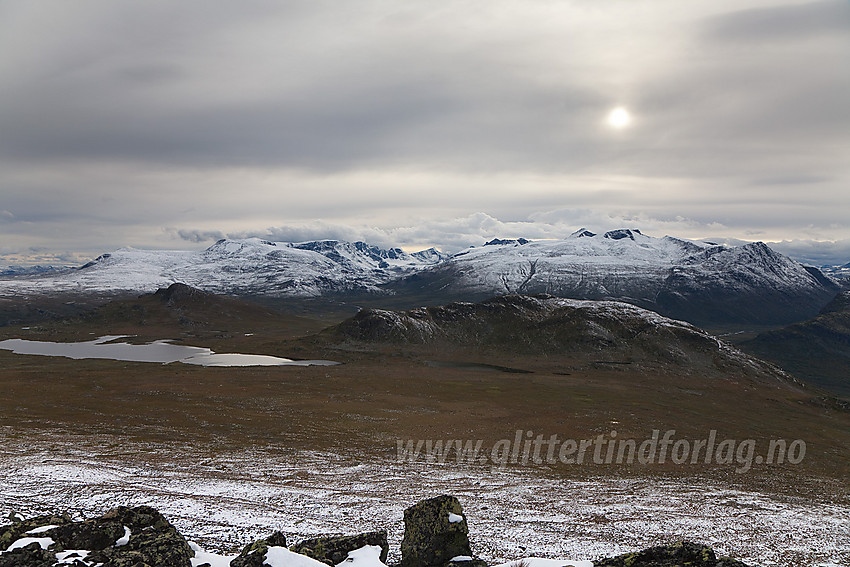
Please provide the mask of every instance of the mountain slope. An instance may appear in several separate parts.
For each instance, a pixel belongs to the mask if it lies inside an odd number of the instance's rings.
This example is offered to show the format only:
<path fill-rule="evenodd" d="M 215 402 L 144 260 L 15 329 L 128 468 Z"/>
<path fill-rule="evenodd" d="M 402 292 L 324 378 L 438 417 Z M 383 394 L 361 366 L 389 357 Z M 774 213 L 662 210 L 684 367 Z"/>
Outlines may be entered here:
<path fill-rule="evenodd" d="M 636 230 L 622 229 L 598 235 L 582 229 L 563 241 L 500 244 L 468 249 L 435 266 L 388 285 L 394 293 L 449 297 L 453 299 L 478 300 L 497 294 L 514 293 L 545 293 L 568 298 L 624 301 L 657 311 L 667 316 L 700 324 L 736 322 L 757 323 L 779 323 L 795 321 L 812 316 L 836 294 L 838 287 L 821 274 L 773 251 L 761 242 L 733 248 L 666 237 L 660 238 L 647 237 Z"/>
<path fill-rule="evenodd" d="M 771 361 L 801 379 L 834 392 L 850 399 L 850 292 L 843 292 L 824 308 L 818 316 L 810 320 L 794 324 L 781 329 L 762 333 L 756 337 L 739 345 L 744 350 Z"/>
<path fill-rule="evenodd" d="M 444 306 L 420 308 L 403 312 L 372 309 L 364 309 L 354 317 L 322 333 L 325 339 L 333 343 L 355 342 L 392 345 L 420 345 L 441 353 L 459 349 L 469 349 L 479 353 L 489 353 L 543 356 L 565 356 L 577 361 L 633 365 L 637 368 L 662 368 L 686 375 L 754 377 L 772 382 L 787 382 L 791 379 L 779 370 L 743 353 L 688 323 L 669 319 L 647 310 L 621 302 L 572 300 L 546 296 L 506 295 L 478 303 L 454 303 Z"/>

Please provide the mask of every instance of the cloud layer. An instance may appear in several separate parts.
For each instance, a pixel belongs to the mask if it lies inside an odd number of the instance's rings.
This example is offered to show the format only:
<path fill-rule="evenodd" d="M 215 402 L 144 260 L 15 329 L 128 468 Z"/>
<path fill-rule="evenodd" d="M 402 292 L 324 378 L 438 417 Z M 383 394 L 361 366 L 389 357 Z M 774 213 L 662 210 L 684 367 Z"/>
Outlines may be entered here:
<path fill-rule="evenodd" d="M 237 4 L 215 0 L 170 2 L 8 0 L 0 6 L 0 254 L 23 259 L 31 249 L 51 249 L 59 257 L 94 254 L 120 246 L 180 247 L 226 234 L 309 234 L 314 238 L 358 233 L 378 243 L 457 248 L 489 234 L 558 237 L 586 223 L 602 229 L 628 224 L 689 237 L 716 236 L 771 240 L 838 240 L 850 238 L 850 168 L 846 159 L 850 143 L 850 74 L 843 71 L 850 48 L 850 5 L 844 2 L 734 2 L 690 3 L 662 0 L 648 4 L 610 0 L 461 2 L 437 3 L 368 0 L 356 3 L 251 0 Z M 628 129 L 612 130 L 604 119 L 615 106 L 626 106 L 635 120 Z"/>

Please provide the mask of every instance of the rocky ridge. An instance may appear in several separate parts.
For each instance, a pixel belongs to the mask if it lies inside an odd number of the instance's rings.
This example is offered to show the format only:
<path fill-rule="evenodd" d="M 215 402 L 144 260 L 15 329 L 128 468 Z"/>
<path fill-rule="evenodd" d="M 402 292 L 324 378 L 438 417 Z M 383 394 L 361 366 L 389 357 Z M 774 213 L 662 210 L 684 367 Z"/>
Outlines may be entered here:
<path fill-rule="evenodd" d="M 670 319 L 648 310 L 622 302 L 569 300 L 546 295 L 507 295 L 476 303 L 459 302 L 443 306 L 424 307 L 402 312 L 366 308 L 346 321 L 323 332 L 324 339 L 341 345 L 348 341 L 397 345 L 421 345 L 441 350 L 467 348 L 480 352 L 513 353 L 527 355 L 567 355 L 577 359 L 617 361 L 622 364 L 670 366 L 685 374 L 699 372 L 707 376 L 719 373 L 756 376 L 772 381 L 792 381 L 790 377 L 774 367 L 746 354 L 687 322 Z"/>

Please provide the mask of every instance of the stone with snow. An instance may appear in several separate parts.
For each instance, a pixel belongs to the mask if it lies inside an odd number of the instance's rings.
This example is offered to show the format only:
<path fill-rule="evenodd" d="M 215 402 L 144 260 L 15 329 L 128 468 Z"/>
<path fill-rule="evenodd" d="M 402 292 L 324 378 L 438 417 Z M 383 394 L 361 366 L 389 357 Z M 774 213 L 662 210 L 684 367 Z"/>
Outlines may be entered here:
<path fill-rule="evenodd" d="M 381 562 L 386 562 L 389 549 L 386 530 L 379 530 L 355 535 L 331 536 L 318 537 L 302 541 L 290 547 L 290 550 L 313 558 L 329 565 L 336 565 L 345 561 L 351 552 L 367 546 L 374 546 L 380 548 L 380 554 L 379 558 Z"/>
<path fill-rule="evenodd" d="M 28 519 L 24 519 L 16 515 L 16 520 L 11 524 L 0 527 L 0 551 L 6 550 L 10 546 L 16 541 L 35 530 L 49 526 L 56 526 L 71 523 L 72 519 L 66 514 L 62 515 L 52 514 L 50 515 L 43 515 Z"/>
<path fill-rule="evenodd" d="M 402 567 L 442 567 L 450 564 L 454 558 L 461 556 L 473 556 L 468 537 L 468 527 L 459 501 L 453 496 L 443 495 L 417 503 L 404 511 L 405 532 L 401 545 Z M 467 562 L 463 562 L 464 567 L 480 567 Z M 459 516 L 462 521 L 451 521 Z"/>
<path fill-rule="evenodd" d="M 670 545 L 653 547 L 641 551 L 623 554 L 616 557 L 603 559 L 594 562 L 594 567 L 676 567 L 684 565 L 690 567 L 748 567 L 743 562 L 728 558 L 717 558 L 713 550 L 707 546 L 683 541 Z"/>
<path fill-rule="evenodd" d="M 0 567 L 52 567 L 56 562 L 56 556 L 53 552 L 43 549 L 38 542 L 33 542 L 28 545 L 0 553 Z"/>
<path fill-rule="evenodd" d="M 367 545 L 349 552 L 345 560 L 334 567 L 386 567 L 386 557 L 381 555 L 386 553 L 380 546 L 372 545 Z"/>

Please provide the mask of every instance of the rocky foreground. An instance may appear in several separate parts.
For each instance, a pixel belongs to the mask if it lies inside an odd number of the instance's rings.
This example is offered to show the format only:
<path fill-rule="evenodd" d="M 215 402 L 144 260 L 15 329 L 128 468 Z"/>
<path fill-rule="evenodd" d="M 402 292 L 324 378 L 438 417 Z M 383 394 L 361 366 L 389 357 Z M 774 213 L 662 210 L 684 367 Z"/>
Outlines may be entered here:
<path fill-rule="evenodd" d="M 12 524 L 0 527 L 0 567 L 52 567 L 56 566 L 87 567 L 216 567 L 223 564 L 232 567 L 322 567 L 326 565 L 352 567 L 378 567 L 386 564 L 388 553 L 387 532 L 382 530 L 349 536 L 329 536 L 310 539 L 288 546 L 286 536 L 278 531 L 265 538 L 246 545 L 238 556 L 231 558 L 215 556 L 215 565 L 202 557 L 209 556 L 187 540 L 161 513 L 149 506 L 131 508 L 122 506 L 111 510 L 99 517 L 75 522 L 67 514 L 42 516 L 26 519 L 11 515 Z M 459 501 L 453 496 L 440 496 L 418 503 L 404 511 L 405 530 L 401 548 L 401 567 L 487 567 L 487 563 L 474 555 L 469 542 L 467 521 Z M 747 567 L 744 563 L 728 558 L 718 558 L 710 547 L 687 542 L 679 542 L 596 561 L 566 561 L 542 560 L 545 567 L 573 566 L 578 567 Z M 541 560 L 532 558 L 519 560 L 502 567 L 530 567 Z"/>

